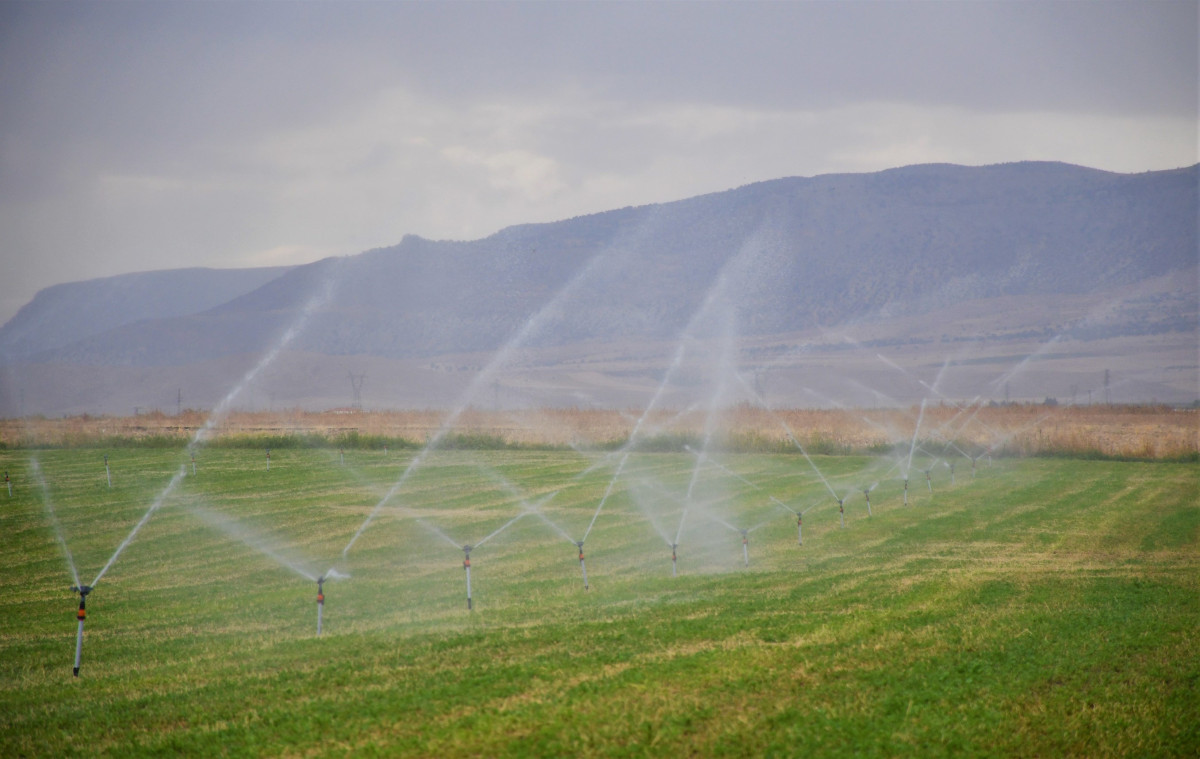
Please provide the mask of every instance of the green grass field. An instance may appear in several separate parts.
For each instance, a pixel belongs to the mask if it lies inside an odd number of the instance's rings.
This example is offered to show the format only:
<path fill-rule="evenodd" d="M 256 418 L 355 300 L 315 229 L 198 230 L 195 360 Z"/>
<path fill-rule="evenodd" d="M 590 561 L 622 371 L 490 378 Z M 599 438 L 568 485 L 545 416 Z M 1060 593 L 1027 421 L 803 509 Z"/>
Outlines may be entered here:
<path fill-rule="evenodd" d="M 815 463 L 845 503 L 845 530 L 830 492 L 800 455 L 728 455 L 694 475 L 691 455 L 634 454 L 584 544 L 590 591 L 583 588 L 577 547 L 613 475 L 615 461 L 586 472 L 592 461 L 572 452 L 458 451 L 432 454 L 411 474 L 342 559 L 341 552 L 416 453 L 295 449 L 273 451 L 269 472 L 262 450 L 225 448 L 200 451 L 195 475 L 179 450 L 111 450 L 112 488 L 107 485 L 102 450 L 0 451 L 14 494 L 0 490 L 0 756 L 94 755 L 733 756 L 1198 756 L 1200 746 L 1200 465 L 1048 460 L 998 461 L 992 466 L 935 469 L 930 494 L 923 473 L 913 471 L 906 508 L 896 468 L 869 458 L 819 457 Z M 72 677 L 78 596 L 51 517 L 51 507 L 82 582 L 89 584 L 183 465 L 187 472 L 97 584 L 88 601 L 80 678 Z M 350 577 L 326 581 L 322 637 L 316 637 L 316 577 L 333 567 Z M 470 553 L 474 611 L 467 611 L 462 545 L 487 539 Z M 800 547 L 795 518 L 771 498 L 805 513 Z M 672 577 L 670 544 L 678 532 L 678 576 Z M 869 517 L 861 489 L 877 481 Z"/>

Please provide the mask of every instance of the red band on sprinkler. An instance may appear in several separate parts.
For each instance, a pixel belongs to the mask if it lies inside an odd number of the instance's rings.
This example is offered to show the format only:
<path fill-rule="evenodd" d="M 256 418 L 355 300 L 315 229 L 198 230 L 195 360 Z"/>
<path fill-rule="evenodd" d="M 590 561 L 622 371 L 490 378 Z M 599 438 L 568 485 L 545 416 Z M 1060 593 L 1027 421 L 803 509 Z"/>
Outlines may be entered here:
<path fill-rule="evenodd" d="M 469 568 L 470 566 L 470 562 L 469 558 L 465 558 L 463 564 L 464 568 Z"/>

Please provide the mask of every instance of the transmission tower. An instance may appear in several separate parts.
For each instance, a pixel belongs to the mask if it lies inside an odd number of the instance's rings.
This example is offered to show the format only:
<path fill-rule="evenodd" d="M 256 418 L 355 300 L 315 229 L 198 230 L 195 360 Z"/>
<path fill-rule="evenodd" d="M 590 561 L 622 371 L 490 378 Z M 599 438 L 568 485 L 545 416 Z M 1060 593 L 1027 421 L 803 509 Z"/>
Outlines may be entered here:
<path fill-rule="evenodd" d="M 351 383 L 353 399 L 352 408 L 362 411 L 362 387 L 365 380 L 366 374 L 364 373 L 357 375 L 350 371 L 348 375 Z"/>

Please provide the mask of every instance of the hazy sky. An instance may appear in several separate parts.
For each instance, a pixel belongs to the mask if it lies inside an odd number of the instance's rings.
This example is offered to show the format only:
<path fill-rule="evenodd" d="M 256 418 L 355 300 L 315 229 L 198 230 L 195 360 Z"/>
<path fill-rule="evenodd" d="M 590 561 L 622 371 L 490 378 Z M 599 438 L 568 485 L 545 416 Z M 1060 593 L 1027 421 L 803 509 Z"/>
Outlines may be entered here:
<path fill-rule="evenodd" d="M 673 200 L 781 176 L 870 171 L 922 162 L 981 164 L 1021 160 L 1058 160 L 1121 172 L 1172 168 L 1197 163 L 1198 2 L 385 2 L 0 2 L 0 323 L 47 285 L 133 271 L 194 266 L 233 267 L 297 263 L 394 244 L 408 233 L 434 238 L 478 239 L 511 224 L 559 219 L 623 206 Z"/>

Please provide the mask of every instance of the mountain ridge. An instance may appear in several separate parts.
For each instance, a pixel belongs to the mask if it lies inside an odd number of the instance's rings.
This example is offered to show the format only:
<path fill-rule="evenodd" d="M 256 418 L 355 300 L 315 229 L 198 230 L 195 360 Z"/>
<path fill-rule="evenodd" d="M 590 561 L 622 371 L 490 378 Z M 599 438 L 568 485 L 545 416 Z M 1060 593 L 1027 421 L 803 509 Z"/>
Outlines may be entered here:
<path fill-rule="evenodd" d="M 426 361 L 438 356 L 494 352 L 520 335 L 523 348 L 548 351 L 583 343 L 616 345 L 676 340 L 689 331 L 733 330 L 742 341 L 947 312 L 959 304 L 1013 296 L 1045 298 L 1111 293 L 1164 276 L 1156 301 L 1126 308 L 1122 325 L 1106 322 L 1110 335 L 1177 332 L 1192 319 L 1197 267 L 1197 166 L 1140 174 L 1120 174 L 1055 162 L 1028 162 L 975 167 L 931 163 L 870 173 L 780 178 L 660 204 L 621 208 L 550 222 L 509 226 L 477 241 L 431 240 L 408 234 L 396 245 L 259 274 L 261 281 L 205 308 L 134 319 L 36 351 L 11 352 L 13 320 L 0 329 L 0 352 L 8 363 L 155 368 L 176 367 L 263 352 L 281 336 L 325 285 L 333 289 L 288 350 L 331 357 L 371 356 L 398 362 Z M 728 312 L 718 320 L 696 318 L 716 298 Z M 48 314 L 46 331 L 71 334 Z"/>

